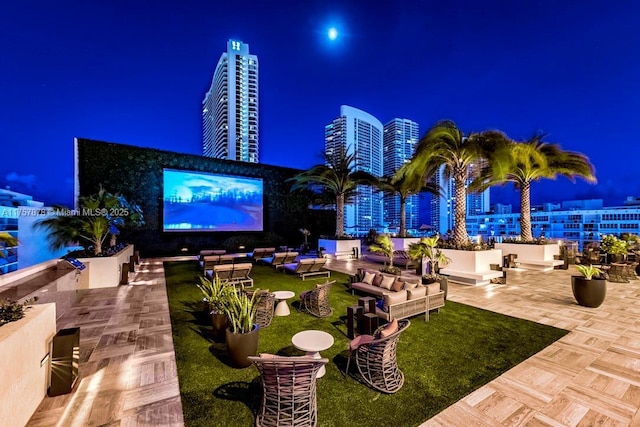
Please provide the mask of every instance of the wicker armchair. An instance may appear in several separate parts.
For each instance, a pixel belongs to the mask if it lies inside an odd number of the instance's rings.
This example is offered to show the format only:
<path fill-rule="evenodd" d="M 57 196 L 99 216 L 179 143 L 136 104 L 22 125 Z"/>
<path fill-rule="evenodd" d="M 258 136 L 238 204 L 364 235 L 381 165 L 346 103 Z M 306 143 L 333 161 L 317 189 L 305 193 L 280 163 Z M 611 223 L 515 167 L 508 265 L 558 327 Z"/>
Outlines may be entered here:
<path fill-rule="evenodd" d="M 363 335 L 356 337 L 350 344 L 350 348 L 346 371 L 346 375 L 348 375 L 349 365 L 352 357 L 355 358 L 356 364 L 361 375 L 364 381 L 373 388 L 382 392 L 389 393 L 394 393 L 402 388 L 404 381 L 404 375 L 400 370 L 397 364 L 396 351 L 397 344 L 401 333 L 410 326 L 410 321 L 406 319 L 398 320 L 398 330 L 387 337 L 381 338 L 377 338 L 386 325 L 377 329 L 373 336 Z"/>
<path fill-rule="evenodd" d="M 257 290 L 257 298 L 259 298 L 258 307 L 256 312 L 254 321 L 260 328 L 268 327 L 271 323 L 274 316 L 275 306 L 275 298 L 274 294 L 268 291 L 262 290 Z M 252 291 L 245 291 L 250 297 L 254 292 Z"/>
<path fill-rule="evenodd" d="M 264 356 L 258 357 L 248 357 L 259 371 L 263 392 L 261 406 L 258 412 L 255 425 L 259 427 L 315 427 L 317 423 L 316 377 L 318 370 L 328 362 L 327 358 L 317 359 L 308 357 Z"/>
<path fill-rule="evenodd" d="M 329 317 L 333 312 L 329 300 L 329 293 L 331 286 L 336 282 L 335 281 L 328 281 L 324 283 L 316 285 L 314 289 L 300 293 L 300 308 L 305 311 L 317 317 Z"/>

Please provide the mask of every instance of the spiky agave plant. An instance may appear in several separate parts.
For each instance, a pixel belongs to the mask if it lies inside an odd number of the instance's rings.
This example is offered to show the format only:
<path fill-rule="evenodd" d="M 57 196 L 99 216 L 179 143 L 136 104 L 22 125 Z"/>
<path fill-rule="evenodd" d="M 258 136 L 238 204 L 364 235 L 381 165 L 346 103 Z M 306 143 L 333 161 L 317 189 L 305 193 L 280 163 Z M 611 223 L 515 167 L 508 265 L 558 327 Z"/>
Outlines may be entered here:
<path fill-rule="evenodd" d="M 600 268 L 596 267 L 591 264 L 588 265 L 576 265 L 577 270 L 583 275 L 585 279 L 590 280 L 592 280 L 595 275 L 597 280 L 602 277 L 603 272 Z"/>
<path fill-rule="evenodd" d="M 230 292 L 228 303 L 225 308 L 225 310 L 229 320 L 232 333 L 241 334 L 251 332 L 253 328 L 255 316 L 258 306 L 258 292 L 254 292 L 250 298 L 245 292 Z"/>

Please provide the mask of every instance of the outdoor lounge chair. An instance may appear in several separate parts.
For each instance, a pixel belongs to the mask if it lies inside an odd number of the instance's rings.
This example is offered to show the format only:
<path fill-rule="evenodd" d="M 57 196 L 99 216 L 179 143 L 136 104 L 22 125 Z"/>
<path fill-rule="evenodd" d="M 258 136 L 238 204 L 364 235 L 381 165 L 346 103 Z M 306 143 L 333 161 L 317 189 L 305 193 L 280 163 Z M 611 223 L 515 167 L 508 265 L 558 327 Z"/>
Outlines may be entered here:
<path fill-rule="evenodd" d="M 394 393 L 402 388 L 404 381 L 404 375 L 398 367 L 396 354 L 397 344 L 401 333 L 411 325 L 408 319 L 397 320 L 397 330 L 387 336 L 383 336 L 383 331 L 388 325 L 383 326 L 377 329 L 374 335 L 360 335 L 350 342 L 349 353 L 346 370 L 347 376 L 351 359 L 355 358 L 356 365 L 364 381 L 373 388 L 385 393 Z"/>
<path fill-rule="evenodd" d="M 276 252 L 270 257 L 265 257 L 258 260 L 261 263 L 269 265 L 276 267 L 283 264 L 286 258 L 287 252 Z"/>
<path fill-rule="evenodd" d="M 331 272 L 323 267 L 327 263 L 327 258 L 303 258 L 296 263 L 284 264 L 282 266 L 285 271 L 296 274 L 304 280 L 309 276 L 314 276 L 318 275 L 330 277 Z"/>
<path fill-rule="evenodd" d="M 240 263 L 236 264 L 220 264 L 213 266 L 211 276 L 224 281 L 228 281 L 229 284 L 238 285 L 249 287 L 253 286 L 253 279 L 249 275 L 253 265 L 250 263 Z"/>
<path fill-rule="evenodd" d="M 272 247 L 268 248 L 255 248 L 251 255 L 252 260 L 255 262 L 264 258 L 271 257 L 272 257 L 275 252 L 275 247 Z"/>
<path fill-rule="evenodd" d="M 301 427 L 315 427 L 317 423 L 317 406 L 316 377 L 320 368 L 329 362 L 327 358 L 315 359 L 307 356 L 295 357 L 263 355 L 259 357 L 253 356 L 247 357 L 256 367 L 259 372 L 263 391 L 262 396 L 261 406 L 257 413 L 255 425 L 261 427 L 296 426 Z"/>
<path fill-rule="evenodd" d="M 329 296 L 331 286 L 335 283 L 336 280 L 316 285 L 314 289 L 300 293 L 300 309 L 308 312 L 308 313 L 317 317 L 327 317 L 331 315 L 333 311 L 330 305 Z"/>

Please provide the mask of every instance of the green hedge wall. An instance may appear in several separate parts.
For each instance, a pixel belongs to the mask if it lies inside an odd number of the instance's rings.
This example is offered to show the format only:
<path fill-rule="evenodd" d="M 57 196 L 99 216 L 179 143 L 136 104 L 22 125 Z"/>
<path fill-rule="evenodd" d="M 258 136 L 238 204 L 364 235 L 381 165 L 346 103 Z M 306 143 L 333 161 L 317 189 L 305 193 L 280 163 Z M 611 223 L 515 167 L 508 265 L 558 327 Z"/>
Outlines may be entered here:
<path fill-rule="evenodd" d="M 77 177 L 81 196 L 95 194 L 101 184 L 107 191 L 121 193 L 131 202 L 141 206 L 145 219 L 145 226 L 136 230 L 124 230 L 120 239 L 134 243 L 144 256 L 177 254 L 185 247 L 191 254 L 206 248 L 223 248 L 233 252 L 242 244 L 249 251 L 259 245 L 279 245 L 298 246 L 304 241 L 299 228 L 308 228 L 312 234 L 311 245 L 322 234 L 333 234 L 335 212 L 309 210 L 310 196 L 303 193 L 289 193 L 290 185 L 286 180 L 300 171 L 296 169 L 260 164 L 238 162 L 93 140 L 77 138 Z M 264 232 L 239 232 L 163 233 L 162 228 L 162 180 L 163 168 L 167 168 L 262 178 L 264 186 Z"/>

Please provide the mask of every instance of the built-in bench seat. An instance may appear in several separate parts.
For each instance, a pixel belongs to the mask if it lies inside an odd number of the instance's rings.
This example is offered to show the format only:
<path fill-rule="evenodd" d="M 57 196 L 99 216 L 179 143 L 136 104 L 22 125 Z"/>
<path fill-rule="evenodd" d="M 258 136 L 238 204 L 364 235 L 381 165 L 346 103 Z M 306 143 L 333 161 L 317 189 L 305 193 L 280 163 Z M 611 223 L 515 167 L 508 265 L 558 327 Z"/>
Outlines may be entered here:
<path fill-rule="evenodd" d="M 477 286 L 478 285 L 485 285 L 490 283 L 491 279 L 502 278 L 504 273 L 501 271 L 491 270 L 475 272 L 461 271 L 445 268 L 440 270 L 440 274 L 448 276 L 448 280 L 458 283 Z"/>
<path fill-rule="evenodd" d="M 547 260 L 533 259 L 534 260 L 519 259 L 518 257 L 517 262 L 519 267 L 525 269 L 543 271 L 549 271 L 553 270 L 555 266 L 564 265 L 564 260 Z"/>

